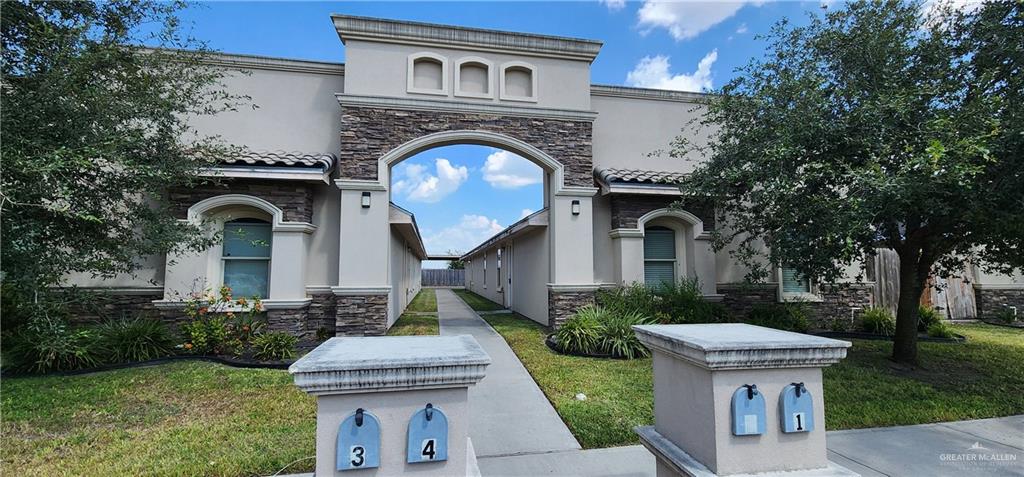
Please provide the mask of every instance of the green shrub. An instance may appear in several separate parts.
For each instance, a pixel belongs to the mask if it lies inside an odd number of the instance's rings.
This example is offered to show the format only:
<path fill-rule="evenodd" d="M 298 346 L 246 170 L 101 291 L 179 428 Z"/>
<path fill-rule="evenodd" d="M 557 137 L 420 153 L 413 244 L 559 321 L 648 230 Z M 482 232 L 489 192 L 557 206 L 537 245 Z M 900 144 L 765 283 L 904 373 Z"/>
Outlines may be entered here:
<path fill-rule="evenodd" d="M 945 338 L 949 339 L 954 338 L 954 334 L 950 328 L 944 323 L 940 321 L 938 321 L 928 326 L 927 331 L 928 336 L 938 338 Z"/>
<path fill-rule="evenodd" d="M 233 313 L 227 313 L 226 316 L 233 319 L 233 330 L 236 334 L 237 338 L 243 343 L 249 343 L 257 336 L 262 333 L 263 328 L 266 326 L 266 322 L 259 315 L 251 313 L 243 313 L 239 314 Z"/>
<path fill-rule="evenodd" d="M 172 333 L 162 321 L 141 317 L 137 317 L 133 319 L 112 320 L 106 322 L 98 327 L 100 342 L 109 361 L 114 363 L 150 360 L 172 354 L 176 341 Z"/>
<path fill-rule="evenodd" d="M 917 328 L 919 332 L 924 332 L 928 330 L 930 326 L 936 323 L 939 323 L 941 319 L 937 311 L 933 308 L 921 305 L 918 311 L 918 323 Z"/>
<path fill-rule="evenodd" d="M 1014 322 L 1018 318 L 1009 307 L 1005 307 L 1000 310 L 996 312 L 994 316 L 996 320 L 1009 324 Z"/>
<path fill-rule="evenodd" d="M 188 352 L 196 354 L 232 354 L 236 353 L 240 344 L 232 335 L 231 329 L 224 316 L 217 315 L 195 319 L 181 325 L 181 330 L 185 340 L 184 349 Z"/>
<path fill-rule="evenodd" d="M 88 368 L 102 363 L 98 335 L 94 330 L 86 328 L 74 328 L 61 318 L 44 317 L 34 319 L 10 335 L 4 344 L 5 366 L 18 371 L 40 373 Z"/>
<path fill-rule="evenodd" d="M 252 347 L 255 358 L 263 360 L 279 360 L 290 359 L 295 356 L 295 347 L 298 340 L 296 337 L 284 332 L 266 332 L 255 337 L 252 342 Z"/>
<path fill-rule="evenodd" d="M 635 311 L 630 313 L 620 314 L 608 313 L 602 327 L 601 344 L 602 350 L 612 356 L 633 359 L 649 356 L 649 351 L 640 341 L 632 329 L 633 325 L 651 324 L 655 321 L 651 317 Z"/>
<path fill-rule="evenodd" d="M 609 290 L 599 290 L 597 294 L 597 303 L 611 314 L 624 314 L 634 312 L 640 313 L 646 316 L 655 316 L 659 314 L 661 298 L 657 296 L 654 290 L 642 284 L 636 283 L 629 286 L 616 288 Z"/>
<path fill-rule="evenodd" d="M 805 333 L 811 328 L 804 307 L 798 303 L 784 303 L 780 304 L 760 305 L 756 306 L 748 313 L 746 321 L 750 324 L 783 330 Z"/>
<path fill-rule="evenodd" d="M 887 310 L 882 308 L 867 308 L 863 314 L 861 323 L 864 331 L 891 337 L 895 332 L 895 319 L 891 313 Z"/>
<path fill-rule="evenodd" d="M 581 308 L 555 332 L 554 338 L 564 352 L 591 354 L 597 352 L 601 342 L 602 324 L 606 319 L 607 311 L 601 307 L 588 305 Z"/>

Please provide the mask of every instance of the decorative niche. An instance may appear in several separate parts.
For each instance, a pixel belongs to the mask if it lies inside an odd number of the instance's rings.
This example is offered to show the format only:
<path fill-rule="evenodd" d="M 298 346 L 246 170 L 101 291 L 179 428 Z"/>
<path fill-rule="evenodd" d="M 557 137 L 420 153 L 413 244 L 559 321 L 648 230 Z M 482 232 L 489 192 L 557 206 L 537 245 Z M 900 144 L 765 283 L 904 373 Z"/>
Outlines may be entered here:
<path fill-rule="evenodd" d="M 477 98 L 493 98 L 493 66 L 491 62 L 482 58 L 476 57 L 467 57 L 459 60 L 455 69 L 455 96 Z"/>
<path fill-rule="evenodd" d="M 537 78 L 535 66 L 522 62 L 510 62 L 502 65 L 500 83 L 501 88 L 500 99 L 504 100 L 537 102 Z"/>
<path fill-rule="evenodd" d="M 414 53 L 408 57 L 408 67 L 407 92 L 421 94 L 448 95 L 448 65 L 445 57 L 429 52 Z"/>

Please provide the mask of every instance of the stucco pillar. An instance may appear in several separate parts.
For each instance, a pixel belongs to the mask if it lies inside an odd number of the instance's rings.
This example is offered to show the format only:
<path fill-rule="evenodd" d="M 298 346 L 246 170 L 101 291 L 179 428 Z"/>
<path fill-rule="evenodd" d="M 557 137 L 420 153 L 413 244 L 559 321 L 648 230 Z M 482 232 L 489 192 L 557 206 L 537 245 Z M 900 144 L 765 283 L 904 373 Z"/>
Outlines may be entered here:
<path fill-rule="evenodd" d="M 271 255 L 272 271 L 269 278 L 269 291 L 271 300 L 304 300 L 306 296 L 305 284 L 306 280 L 306 259 L 311 229 L 298 228 L 275 228 L 272 238 L 273 244 Z"/>
<path fill-rule="evenodd" d="M 389 268 L 389 206 L 388 191 L 376 181 L 352 180 L 337 180 L 337 184 L 340 190 L 340 218 L 338 284 L 331 289 L 336 296 L 336 334 L 341 335 L 382 335 L 386 332 L 389 295 L 391 291 L 388 279 Z"/>
<path fill-rule="evenodd" d="M 845 357 L 849 342 L 743 324 L 700 324 L 696 325 L 656 325 L 634 326 L 637 337 L 653 351 L 655 425 L 636 427 L 642 443 L 656 456 L 658 477 L 748 474 L 783 472 L 789 477 L 816 476 L 850 476 L 858 475 L 829 461 L 827 457 L 821 368 L 835 363 Z"/>
<path fill-rule="evenodd" d="M 616 283 L 622 285 L 630 285 L 634 283 L 644 283 L 643 240 L 643 231 L 636 229 L 614 229 L 611 234 L 615 265 L 614 270 Z"/>
<path fill-rule="evenodd" d="M 597 192 L 596 188 L 580 187 L 565 187 L 551 198 L 549 210 L 549 235 L 550 245 L 551 281 L 548 285 L 549 307 L 548 305 L 549 326 L 557 328 L 579 307 L 593 302 L 596 291 L 599 286 L 594 279 L 593 197 Z"/>
<path fill-rule="evenodd" d="M 427 476 L 478 475 L 476 460 L 468 434 L 470 423 L 468 388 L 483 378 L 491 359 L 471 336 L 360 337 L 331 338 L 289 367 L 296 386 L 317 398 L 316 454 L 315 475 L 319 477 L 353 475 L 347 471 L 338 471 L 339 467 L 358 470 L 355 475 L 386 475 L 413 474 Z M 430 453 L 420 454 L 426 438 L 436 439 L 429 447 Z M 424 422 L 424 412 L 433 412 L 430 422 Z"/>
<path fill-rule="evenodd" d="M 713 246 L 710 233 L 701 233 L 693 239 L 694 257 L 694 272 L 698 280 L 703 294 L 707 297 L 713 297 L 722 298 L 718 295 L 717 288 L 717 277 L 716 256 Z"/>

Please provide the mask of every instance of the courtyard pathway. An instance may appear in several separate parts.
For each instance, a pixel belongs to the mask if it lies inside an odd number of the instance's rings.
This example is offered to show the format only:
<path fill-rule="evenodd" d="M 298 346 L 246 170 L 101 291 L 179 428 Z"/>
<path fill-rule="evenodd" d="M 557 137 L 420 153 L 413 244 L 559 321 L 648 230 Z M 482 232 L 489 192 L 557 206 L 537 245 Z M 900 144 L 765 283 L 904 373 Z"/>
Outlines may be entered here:
<path fill-rule="evenodd" d="M 501 336 L 495 331 L 476 313 L 450 290 L 438 288 L 436 292 L 441 335 L 472 335 L 490 356 L 492 361 L 483 380 L 469 389 L 471 422 L 470 437 L 478 457 L 512 456 L 580 450 L 579 444 L 525 368 Z"/>

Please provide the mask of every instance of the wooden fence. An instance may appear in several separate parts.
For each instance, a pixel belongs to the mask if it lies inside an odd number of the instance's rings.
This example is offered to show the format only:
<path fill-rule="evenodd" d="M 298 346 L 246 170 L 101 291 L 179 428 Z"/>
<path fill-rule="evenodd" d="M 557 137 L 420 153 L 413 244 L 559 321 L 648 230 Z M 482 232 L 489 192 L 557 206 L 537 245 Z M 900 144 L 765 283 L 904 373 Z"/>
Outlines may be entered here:
<path fill-rule="evenodd" d="M 465 287 L 465 270 L 461 269 L 422 269 L 422 286 L 429 287 L 429 286 L 438 287 Z"/>
<path fill-rule="evenodd" d="M 930 280 L 920 300 L 921 305 L 936 309 L 941 316 L 948 319 L 977 319 L 976 304 L 973 286 L 961 277 L 950 278 L 934 278 Z M 878 249 L 874 261 L 875 282 L 874 293 L 875 305 L 886 309 L 895 314 L 899 297 L 899 258 L 895 251 L 888 249 Z M 965 265 L 964 276 L 972 276 L 970 265 Z"/>

